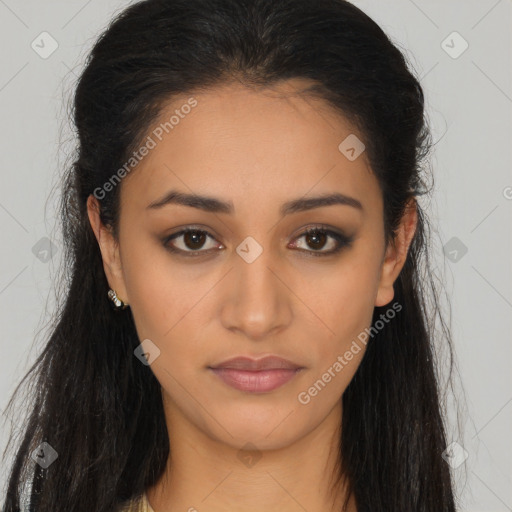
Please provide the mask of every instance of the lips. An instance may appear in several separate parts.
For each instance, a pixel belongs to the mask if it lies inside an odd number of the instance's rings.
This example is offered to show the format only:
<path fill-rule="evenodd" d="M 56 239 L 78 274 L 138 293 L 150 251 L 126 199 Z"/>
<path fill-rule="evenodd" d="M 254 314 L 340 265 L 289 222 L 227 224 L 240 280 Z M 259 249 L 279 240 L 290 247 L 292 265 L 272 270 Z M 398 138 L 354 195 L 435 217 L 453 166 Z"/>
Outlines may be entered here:
<path fill-rule="evenodd" d="M 286 359 L 276 356 L 267 356 L 257 360 L 244 356 L 240 356 L 228 360 L 209 368 L 218 369 L 234 369 L 248 371 L 275 370 L 279 369 L 292 370 L 296 370 L 302 367 Z"/>
<path fill-rule="evenodd" d="M 270 392 L 280 387 L 292 379 L 303 367 L 285 359 L 275 356 L 269 356 L 256 360 L 249 357 L 240 356 L 223 362 L 212 367 L 208 367 L 211 372 L 221 379 L 224 383 L 233 388 L 243 392 L 257 393 Z"/>

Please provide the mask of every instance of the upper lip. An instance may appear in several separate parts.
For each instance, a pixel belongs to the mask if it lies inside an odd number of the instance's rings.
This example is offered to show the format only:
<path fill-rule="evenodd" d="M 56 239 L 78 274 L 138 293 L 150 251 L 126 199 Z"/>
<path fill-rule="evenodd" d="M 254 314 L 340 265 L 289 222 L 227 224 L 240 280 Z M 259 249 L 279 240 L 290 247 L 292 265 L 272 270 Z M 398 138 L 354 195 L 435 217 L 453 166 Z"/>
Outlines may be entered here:
<path fill-rule="evenodd" d="M 235 357 L 209 368 L 237 369 L 251 371 L 278 369 L 284 369 L 295 370 L 302 367 L 286 359 L 274 355 L 270 355 L 259 359 L 254 359 L 250 357 L 244 356 Z"/>

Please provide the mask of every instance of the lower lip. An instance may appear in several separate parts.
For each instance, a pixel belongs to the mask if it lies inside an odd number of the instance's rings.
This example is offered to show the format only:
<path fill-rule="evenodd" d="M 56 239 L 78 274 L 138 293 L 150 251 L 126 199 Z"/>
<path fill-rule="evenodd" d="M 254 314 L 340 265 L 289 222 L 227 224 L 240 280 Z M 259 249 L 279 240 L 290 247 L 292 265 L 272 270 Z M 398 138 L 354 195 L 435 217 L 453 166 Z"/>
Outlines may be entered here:
<path fill-rule="evenodd" d="M 238 390 L 255 393 L 260 392 L 268 392 L 278 388 L 292 379 L 300 370 L 300 368 L 295 370 L 287 369 L 279 369 L 252 371 L 246 371 L 237 369 L 221 368 L 209 368 L 228 385 Z"/>

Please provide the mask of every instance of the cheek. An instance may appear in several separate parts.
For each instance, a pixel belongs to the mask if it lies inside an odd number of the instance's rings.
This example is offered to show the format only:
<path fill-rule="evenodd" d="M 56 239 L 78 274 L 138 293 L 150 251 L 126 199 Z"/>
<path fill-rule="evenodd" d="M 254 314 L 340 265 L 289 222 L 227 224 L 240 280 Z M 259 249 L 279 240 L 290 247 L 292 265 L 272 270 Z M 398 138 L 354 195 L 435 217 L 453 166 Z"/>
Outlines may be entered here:
<path fill-rule="evenodd" d="M 319 413 L 324 407 L 331 407 L 334 402 L 339 399 L 351 381 L 359 366 L 366 350 L 366 344 L 361 341 L 361 335 L 371 324 L 374 307 L 373 303 L 374 297 L 372 279 L 367 277 L 372 274 L 366 269 L 355 267 L 351 271 L 341 272 L 331 281 L 327 290 L 318 315 L 325 325 L 319 325 L 316 336 L 312 337 L 314 344 L 311 353 L 315 361 L 312 373 L 306 380 L 301 396 L 311 400 L 310 408 L 305 409 L 310 414 Z"/>
<path fill-rule="evenodd" d="M 127 241 L 126 257 L 123 261 L 123 273 L 126 287 L 130 300 L 131 307 L 138 333 L 140 338 L 161 339 L 173 326 L 178 315 L 183 316 L 184 297 L 189 287 L 183 285 L 183 278 L 181 274 L 177 275 L 170 263 L 169 258 L 164 251 L 154 245 L 134 244 L 130 245 Z"/>
<path fill-rule="evenodd" d="M 349 261 L 338 272 L 334 272 L 321 289 L 322 299 L 318 293 L 314 302 L 321 304 L 318 315 L 324 322 L 324 339 L 329 341 L 325 345 L 325 351 L 332 355 L 333 351 L 343 351 L 362 331 L 371 324 L 373 313 L 378 274 L 378 267 L 375 261 L 365 260 L 354 255 L 354 258 Z"/>
<path fill-rule="evenodd" d="M 164 369 L 179 377 L 186 375 L 195 367 L 204 366 L 207 362 L 204 344 L 208 345 L 208 340 L 204 339 L 204 328 L 209 320 L 204 308 L 210 296 L 206 293 L 215 285 L 215 277 L 186 268 L 186 266 L 173 264 L 166 252 L 158 249 L 150 251 L 135 247 L 123 263 L 126 286 L 130 297 L 131 309 L 139 340 L 149 339 L 160 349 L 160 355 L 152 366 L 156 376 L 162 382 L 169 378 Z"/>

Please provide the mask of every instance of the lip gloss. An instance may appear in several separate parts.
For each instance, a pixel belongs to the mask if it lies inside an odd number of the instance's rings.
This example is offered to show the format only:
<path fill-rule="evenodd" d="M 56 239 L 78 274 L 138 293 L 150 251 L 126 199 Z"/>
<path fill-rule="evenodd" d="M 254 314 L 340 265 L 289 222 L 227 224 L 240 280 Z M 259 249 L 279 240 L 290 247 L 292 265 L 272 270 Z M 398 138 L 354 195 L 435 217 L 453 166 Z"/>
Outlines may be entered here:
<path fill-rule="evenodd" d="M 255 393 L 260 392 L 268 392 L 278 388 L 292 379 L 301 369 L 279 369 L 257 370 L 244 370 L 229 368 L 210 368 L 223 382 L 232 387 L 241 391 L 251 392 Z"/>

